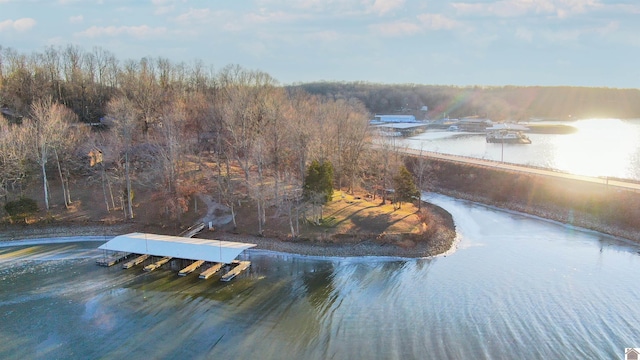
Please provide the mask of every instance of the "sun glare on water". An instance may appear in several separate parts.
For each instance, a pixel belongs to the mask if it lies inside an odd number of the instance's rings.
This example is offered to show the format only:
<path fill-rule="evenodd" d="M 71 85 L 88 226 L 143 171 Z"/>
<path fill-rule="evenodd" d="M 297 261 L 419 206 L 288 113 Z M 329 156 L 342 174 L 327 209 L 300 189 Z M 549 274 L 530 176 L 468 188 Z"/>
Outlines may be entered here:
<path fill-rule="evenodd" d="M 622 176 L 619 169 L 625 169 L 629 167 L 632 160 L 631 156 L 638 145 L 638 135 L 633 126 L 619 119 L 590 119 L 578 121 L 574 125 L 578 131 L 557 144 L 554 155 L 557 168 L 563 169 L 574 174 L 593 176 Z"/>

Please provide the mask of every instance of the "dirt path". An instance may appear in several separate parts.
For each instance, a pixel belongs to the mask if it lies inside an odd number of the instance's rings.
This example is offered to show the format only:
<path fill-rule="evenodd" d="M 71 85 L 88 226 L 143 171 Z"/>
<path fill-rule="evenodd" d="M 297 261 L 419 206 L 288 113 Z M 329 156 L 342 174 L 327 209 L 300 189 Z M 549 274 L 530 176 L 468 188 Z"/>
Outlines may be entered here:
<path fill-rule="evenodd" d="M 198 198 L 207 206 L 207 212 L 204 216 L 200 218 L 198 222 L 202 222 L 206 225 L 212 224 L 212 226 L 219 226 L 227 224 L 232 221 L 232 216 L 229 208 L 215 201 L 211 195 L 205 194 L 197 194 Z"/>

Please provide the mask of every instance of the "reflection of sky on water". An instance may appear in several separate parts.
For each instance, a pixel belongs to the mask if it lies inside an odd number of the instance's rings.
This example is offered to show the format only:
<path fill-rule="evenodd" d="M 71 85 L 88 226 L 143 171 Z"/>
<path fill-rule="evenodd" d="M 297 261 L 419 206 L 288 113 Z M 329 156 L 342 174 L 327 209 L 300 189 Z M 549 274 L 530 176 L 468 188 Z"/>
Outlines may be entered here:
<path fill-rule="evenodd" d="M 528 134 L 532 141 L 530 145 L 486 143 L 484 134 L 466 134 L 458 132 L 438 131 L 429 131 L 420 135 L 399 142 L 413 148 L 450 154 L 543 167 L 589 176 L 606 176 L 635 179 L 640 180 L 640 120 L 601 119 L 597 120 L 588 119 L 571 122 L 548 122 L 552 124 L 563 124 L 575 127 L 578 131 L 571 134 Z"/>

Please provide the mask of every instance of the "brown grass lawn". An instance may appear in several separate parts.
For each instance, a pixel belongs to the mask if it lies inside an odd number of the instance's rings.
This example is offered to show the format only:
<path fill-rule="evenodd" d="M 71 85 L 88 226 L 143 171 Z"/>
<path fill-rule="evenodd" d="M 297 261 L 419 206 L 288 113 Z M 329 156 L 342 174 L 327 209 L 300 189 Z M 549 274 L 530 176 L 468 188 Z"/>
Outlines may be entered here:
<path fill-rule="evenodd" d="M 267 219 L 264 231 L 264 236 L 283 240 L 306 241 L 321 244 L 351 244 L 367 242 L 383 245 L 393 245 L 407 249 L 423 245 L 428 247 L 430 251 L 445 251 L 450 247 L 454 232 L 452 223 L 439 210 L 425 205 L 420 212 L 415 204 L 403 203 L 401 209 L 395 209 L 389 202 L 382 206 L 380 199 L 373 200 L 367 199 L 357 193 L 353 195 L 336 190 L 331 201 L 323 207 L 323 218 L 320 224 L 301 220 L 299 238 L 291 240 L 289 219 L 287 213 L 273 209 L 267 212 Z M 245 204 L 237 210 L 238 228 L 234 229 L 229 225 L 220 229 L 250 235 L 257 234 L 257 209 L 250 204 Z M 310 208 L 306 217 L 310 219 Z"/>
<path fill-rule="evenodd" d="M 332 234 L 378 234 L 421 233 L 424 229 L 423 222 L 419 219 L 417 207 L 409 203 L 403 203 L 401 209 L 395 209 L 393 205 L 388 202 L 381 206 L 381 200 L 372 201 L 340 191 L 335 191 L 332 200 L 324 207 L 322 227 Z"/>

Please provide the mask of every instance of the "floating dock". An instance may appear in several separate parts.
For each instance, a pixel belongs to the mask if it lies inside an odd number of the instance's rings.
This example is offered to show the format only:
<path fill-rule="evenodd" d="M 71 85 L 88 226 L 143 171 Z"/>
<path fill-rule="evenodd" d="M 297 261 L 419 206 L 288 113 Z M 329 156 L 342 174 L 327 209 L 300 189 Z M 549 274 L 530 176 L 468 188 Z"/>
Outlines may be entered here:
<path fill-rule="evenodd" d="M 132 267 L 140 264 L 146 260 L 150 256 L 147 254 L 143 254 L 145 255 L 141 255 L 134 259 L 123 264 L 123 269 L 128 269 Z"/>
<path fill-rule="evenodd" d="M 171 257 L 167 256 L 163 258 L 152 264 L 148 265 L 144 267 L 144 271 L 150 272 L 160 267 L 171 260 L 173 258 Z"/>
<path fill-rule="evenodd" d="M 96 264 L 100 266 L 109 267 L 114 265 L 124 260 L 130 256 L 132 254 L 128 253 L 118 253 L 110 256 L 106 255 L 96 260 Z"/>
<path fill-rule="evenodd" d="M 199 275 L 203 280 L 208 278 L 228 264 L 233 267 L 229 272 L 223 275 L 222 281 L 229 281 L 248 268 L 251 262 L 234 260 L 238 255 L 245 250 L 256 246 L 256 244 L 192 238 L 142 233 L 131 233 L 117 236 L 99 247 L 99 249 L 124 255 L 118 258 L 111 256 L 109 261 L 101 259 L 106 266 L 110 266 L 126 258 L 132 254 L 139 254 L 140 256 L 134 260 L 123 264 L 123 268 L 130 268 L 143 262 L 151 256 L 163 258 L 153 264 L 147 265 L 143 270 L 152 271 L 173 259 L 193 260 L 193 263 L 181 270 L 178 275 L 185 276 L 194 271 L 206 262 L 214 264 Z M 204 227 L 201 223 L 189 230 L 187 235 L 191 236 Z"/>
<path fill-rule="evenodd" d="M 231 280 L 241 273 L 243 271 L 249 268 L 251 262 L 247 261 L 240 261 L 238 264 L 225 274 L 222 276 L 220 280 L 224 282 L 227 282 Z"/>
<path fill-rule="evenodd" d="M 200 279 L 207 279 L 217 272 L 222 269 L 222 267 L 226 264 L 222 263 L 214 263 L 212 266 L 202 272 L 199 276 Z"/>
<path fill-rule="evenodd" d="M 199 260 L 194 262 L 188 266 L 179 271 L 178 275 L 181 276 L 185 276 L 196 270 L 198 268 L 203 265 L 205 261 L 203 260 Z"/>

